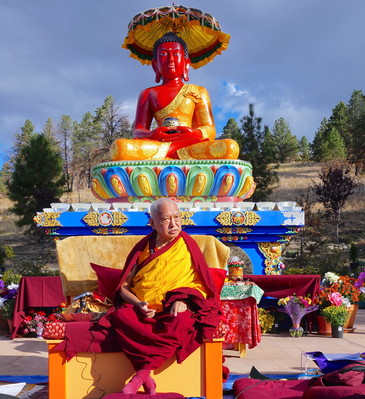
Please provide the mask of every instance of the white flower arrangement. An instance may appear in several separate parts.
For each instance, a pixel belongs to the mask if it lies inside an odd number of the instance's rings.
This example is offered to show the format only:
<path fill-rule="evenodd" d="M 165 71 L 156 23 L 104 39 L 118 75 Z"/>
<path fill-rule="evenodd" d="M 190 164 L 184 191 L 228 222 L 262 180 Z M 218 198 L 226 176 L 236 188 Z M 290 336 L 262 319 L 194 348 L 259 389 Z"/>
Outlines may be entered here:
<path fill-rule="evenodd" d="M 329 284 L 330 285 L 337 282 L 340 278 L 339 276 L 332 272 L 326 272 L 324 276 L 324 282 Z"/>

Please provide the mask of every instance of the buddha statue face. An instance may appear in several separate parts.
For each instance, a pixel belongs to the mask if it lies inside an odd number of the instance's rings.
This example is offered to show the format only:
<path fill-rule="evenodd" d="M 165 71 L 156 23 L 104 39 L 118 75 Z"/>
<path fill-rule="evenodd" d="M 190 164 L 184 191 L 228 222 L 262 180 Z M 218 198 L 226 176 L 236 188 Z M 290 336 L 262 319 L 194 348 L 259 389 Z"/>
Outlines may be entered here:
<path fill-rule="evenodd" d="M 156 74 L 156 83 L 160 81 L 161 77 L 165 80 L 169 80 L 177 78 L 181 78 L 187 81 L 189 80 L 188 76 L 188 72 L 190 65 L 190 61 L 186 49 L 178 37 L 179 41 L 175 41 L 173 36 L 165 36 L 168 41 L 161 40 L 156 43 L 157 45 L 154 51 L 154 57 L 152 64 L 154 70 Z"/>

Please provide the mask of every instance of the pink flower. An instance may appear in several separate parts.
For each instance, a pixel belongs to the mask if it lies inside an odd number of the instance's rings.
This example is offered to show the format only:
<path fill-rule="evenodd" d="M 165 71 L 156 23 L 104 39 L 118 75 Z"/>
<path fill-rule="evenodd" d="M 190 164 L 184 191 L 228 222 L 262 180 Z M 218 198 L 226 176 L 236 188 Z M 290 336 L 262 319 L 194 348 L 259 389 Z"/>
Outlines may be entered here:
<path fill-rule="evenodd" d="M 329 294 L 328 297 L 331 303 L 336 306 L 341 306 L 343 302 L 343 299 L 341 294 L 337 292 L 336 292 Z"/>

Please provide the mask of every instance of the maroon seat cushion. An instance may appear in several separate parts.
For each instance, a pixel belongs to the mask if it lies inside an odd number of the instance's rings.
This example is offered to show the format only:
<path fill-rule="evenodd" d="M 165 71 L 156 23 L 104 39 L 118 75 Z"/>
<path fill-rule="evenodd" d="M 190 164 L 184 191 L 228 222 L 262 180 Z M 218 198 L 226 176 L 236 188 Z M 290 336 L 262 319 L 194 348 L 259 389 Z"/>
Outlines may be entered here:
<path fill-rule="evenodd" d="M 305 390 L 310 386 L 308 380 L 261 380 L 249 378 L 242 378 L 234 382 L 233 387 L 234 395 L 236 399 L 273 399 L 277 398 L 284 399 L 301 399 Z"/>
<path fill-rule="evenodd" d="M 113 393 L 103 397 L 103 399 L 182 399 L 186 398 L 182 395 L 178 393 L 156 393 L 155 395 L 145 394 L 129 394 L 117 393 Z"/>
<path fill-rule="evenodd" d="M 356 399 L 365 398 L 365 385 L 360 385 L 358 386 L 331 386 L 325 387 L 315 386 L 310 388 L 304 392 L 303 399 L 338 399 L 342 398 L 351 399 Z"/>
<path fill-rule="evenodd" d="M 96 272 L 98 284 L 98 291 L 113 301 L 114 296 L 119 284 L 122 273 L 122 270 L 98 265 L 90 262 L 92 269 Z"/>

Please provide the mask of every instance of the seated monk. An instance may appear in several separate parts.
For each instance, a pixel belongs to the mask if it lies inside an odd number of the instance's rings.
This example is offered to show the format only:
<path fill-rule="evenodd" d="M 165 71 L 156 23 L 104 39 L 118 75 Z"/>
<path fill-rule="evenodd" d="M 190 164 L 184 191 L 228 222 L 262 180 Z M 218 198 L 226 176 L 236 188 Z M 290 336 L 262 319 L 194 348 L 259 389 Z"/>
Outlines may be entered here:
<path fill-rule="evenodd" d="M 111 157 L 112 161 L 131 160 L 194 159 L 237 159 L 239 154 L 239 146 L 233 139 L 215 140 L 216 133 L 209 96 L 205 88 L 191 84 L 184 84 L 182 80 L 189 81 L 188 74 L 190 62 L 186 43 L 174 33 L 169 32 L 157 41 L 154 46 L 152 66 L 156 74 L 156 82 L 159 83 L 162 77 L 162 85 L 148 88 L 142 91 L 138 100 L 135 123 L 134 139 L 118 139 L 111 145 Z M 151 131 L 151 124 L 154 117 L 158 127 Z"/>
<path fill-rule="evenodd" d="M 121 392 L 127 394 L 135 394 L 142 385 L 145 393 L 156 394 L 156 385 L 150 374 L 151 370 L 159 368 L 164 362 L 175 354 L 179 364 L 202 344 L 204 340 L 212 340 L 213 334 L 219 323 L 219 297 L 204 257 L 195 241 L 187 234 L 181 230 L 180 212 L 175 202 L 163 197 L 152 204 L 150 223 L 154 231 L 142 240 L 133 248 L 126 261 L 118 292 L 124 303 L 111 314 L 111 323 L 114 328 L 120 348 L 132 363 L 136 373 Z"/>

